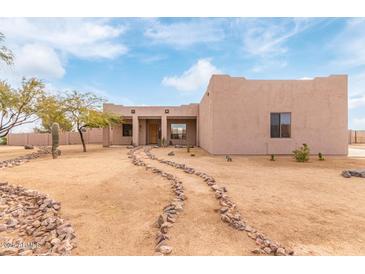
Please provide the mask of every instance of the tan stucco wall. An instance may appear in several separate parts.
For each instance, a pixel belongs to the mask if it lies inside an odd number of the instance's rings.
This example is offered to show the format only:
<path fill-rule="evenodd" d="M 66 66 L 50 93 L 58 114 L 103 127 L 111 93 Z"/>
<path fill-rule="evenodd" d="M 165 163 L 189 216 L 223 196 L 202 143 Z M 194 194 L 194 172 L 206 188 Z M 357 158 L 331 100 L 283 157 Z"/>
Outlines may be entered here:
<path fill-rule="evenodd" d="M 212 154 L 291 154 L 294 149 L 305 143 L 309 145 L 312 153 L 321 153 L 335 155 L 347 155 L 348 131 L 348 116 L 347 75 L 337 75 L 326 77 L 318 77 L 311 80 L 248 80 L 242 77 L 231 77 L 227 75 L 213 75 L 200 104 L 192 104 L 173 107 L 174 106 L 129 107 L 111 104 L 104 104 L 104 111 L 114 113 L 129 119 L 138 125 L 137 137 L 132 141 L 142 144 L 148 143 L 148 122 L 155 118 L 161 125 L 161 135 L 169 141 L 170 137 L 170 127 L 172 119 L 186 119 L 195 124 L 187 127 L 189 133 L 194 128 L 195 134 L 187 133 L 194 138 L 188 142 L 194 142 Z M 270 138 L 270 112 L 291 112 L 291 138 L 284 139 L 278 138 Z M 111 144 L 122 132 L 113 131 Z M 104 134 L 106 139 L 109 131 L 105 129 Z M 170 113 L 164 113 L 167 108 Z M 108 143 L 105 139 L 104 145 Z M 131 113 L 132 109 L 136 113 Z"/>
<path fill-rule="evenodd" d="M 203 148 L 208 151 L 213 151 L 213 140 L 212 136 L 213 128 L 213 106 L 212 102 L 214 94 L 211 94 L 212 86 L 214 81 L 210 81 L 207 90 L 202 99 L 199 105 L 199 115 L 198 119 L 199 123 L 199 146 Z"/>
<path fill-rule="evenodd" d="M 210 84 L 210 91 L 211 103 L 207 104 L 205 96 L 200 107 L 200 125 L 207 121 L 208 126 L 213 119 L 213 125 L 208 127 L 205 133 L 200 136 L 200 145 L 209 152 L 215 154 L 291 154 L 292 150 L 304 143 L 309 145 L 312 153 L 337 154 L 347 154 L 348 133 L 347 116 L 348 109 L 347 102 L 347 76 L 335 76 L 316 78 L 312 80 L 249 80 L 239 77 L 231 77 L 222 75 L 212 77 Z M 270 138 L 270 112 L 291 112 L 291 138 L 287 139 Z M 205 130 L 201 125 L 200 130 Z"/>
<path fill-rule="evenodd" d="M 8 145 L 21 146 L 25 145 L 48 146 L 52 144 L 52 139 L 51 134 L 47 133 L 12 133 L 7 136 L 8 138 Z M 87 129 L 84 135 L 85 142 L 88 144 L 101 144 L 103 140 L 103 130 L 105 129 L 99 128 L 95 128 L 91 129 Z M 78 132 L 60 132 L 59 141 L 59 145 L 81 144 L 80 136 Z"/>
<path fill-rule="evenodd" d="M 122 125 L 115 125 L 111 127 L 111 145 L 131 145 L 132 141 L 132 137 L 130 136 L 123 136 L 122 127 Z M 124 119 L 123 123 L 128 124 L 132 124 L 132 120 L 128 119 Z"/>
<path fill-rule="evenodd" d="M 135 116 L 142 117 L 158 117 L 165 116 L 169 117 L 180 116 L 190 116 L 195 117 L 198 115 L 198 111 L 199 105 L 197 104 L 193 104 L 177 106 L 127 106 L 111 104 L 108 103 L 103 105 L 103 111 L 113 113 L 128 118 Z M 136 111 L 133 115 L 131 112 L 132 109 Z M 167 115 L 165 112 L 168 108 L 169 112 Z"/>

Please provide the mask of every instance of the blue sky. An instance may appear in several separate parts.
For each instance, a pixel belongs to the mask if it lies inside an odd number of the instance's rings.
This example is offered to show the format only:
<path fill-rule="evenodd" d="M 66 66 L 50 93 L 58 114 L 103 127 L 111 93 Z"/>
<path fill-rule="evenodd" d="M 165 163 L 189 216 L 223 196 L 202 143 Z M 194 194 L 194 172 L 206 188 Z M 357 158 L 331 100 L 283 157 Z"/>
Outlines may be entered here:
<path fill-rule="evenodd" d="M 10 67 L 0 64 L 0 78 L 5 79 L 14 85 L 18 85 L 22 77 L 39 77 L 47 83 L 47 88 L 55 92 L 75 89 L 85 91 L 92 91 L 114 103 L 129 105 L 177 105 L 200 101 L 212 73 L 222 73 L 254 79 L 302 79 L 333 74 L 349 74 L 349 128 L 365 129 L 365 19 L 353 18 L 71 18 L 0 18 L 0 31 L 6 35 L 5 45 L 12 49 L 16 57 L 15 64 Z"/>

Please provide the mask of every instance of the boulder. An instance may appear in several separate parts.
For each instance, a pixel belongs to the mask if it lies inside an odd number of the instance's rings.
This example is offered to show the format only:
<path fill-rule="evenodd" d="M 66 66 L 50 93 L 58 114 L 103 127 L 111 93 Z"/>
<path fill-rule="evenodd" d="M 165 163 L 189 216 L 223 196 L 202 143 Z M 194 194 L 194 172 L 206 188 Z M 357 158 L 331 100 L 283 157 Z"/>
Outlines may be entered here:
<path fill-rule="evenodd" d="M 284 248 L 280 247 L 278 248 L 277 249 L 275 255 L 280 256 L 285 256 L 286 255 L 285 250 Z"/>
<path fill-rule="evenodd" d="M 171 253 L 172 251 L 172 247 L 165 245 L 163 245 L 159 247 L 159 252 L 160 252 L 165 255 L 167 255 Z"/>
<path fill-rule="evenodd" d="M 6 231 L 7 229 L 7 225 L 3 224 L 0 224 L 0 232 Z"/>

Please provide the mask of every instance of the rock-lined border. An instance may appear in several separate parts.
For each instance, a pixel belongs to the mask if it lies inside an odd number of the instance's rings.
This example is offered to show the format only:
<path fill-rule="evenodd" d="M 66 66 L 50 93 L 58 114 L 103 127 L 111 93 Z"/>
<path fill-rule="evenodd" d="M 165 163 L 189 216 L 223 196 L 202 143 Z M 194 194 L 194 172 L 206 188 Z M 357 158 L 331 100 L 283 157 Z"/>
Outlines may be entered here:
<path fill-rule="evenodd" d="M 29 190 L 23 187 L 10 185 L 6 182 L 2 182 L 0 186 L 0 255 L 21 255 L 25 256 L 38 255 L 71 255 L 71 250 L 76 247 L 76 237 L 73 229 L 70 223 L 64 221 L 60 216 L 60 211 L 61 207 L 60 203 L 53 200 L 46 195 L 33 190 Z M 7 232 L 17 236 L 6 236 Z"/>
<path fill-rule="evenodd" d="M 155 241 L 155 251 L 163 255 L 169 255 L 172 251 L 172 247 L 168 245 L 168 241 L 170 238 L 168 235 L 168 231 L 173 225 L 176 221 L 178 214 L 183 210 L 185 197 L 183 184 L 182 181 L 177 178 L 173 175 L 169 173 L 164 172 L 161 170 L 150 165 L 148 165 L 136 156 L 135 152 L 142 148 L 140 147 L 136 147 L 131 149 L 128 153 L 128 157 L 132 159 L 132 163 L 137 166 L 145 166 L 146 170 L 151 170 L 153 173 L 158 174 L 164 178 L 166 178 L 171 183 L 171 187 L 176 197 L 176 198 L 169 202 L 163 209 L 163 211 L 158 218 L 156 222 L 156 225 L 159 230 L 157 231 Z M 148 153 L 148 148 L 145 148 L 145 153 Z"/>
<path fill-rule="evenodd" d="M 346 178 L 356 177 L 365 178 L 365 169 L 362 169 L 358 170 L 346 170 L 342 171 L 341 175 Z"/>
<path fill-rule="evenodd" d="M 43 155 L 51 153 L 50 148 L 46 147 L 39 147 L 38 151 L 28 154 L 11 159 L 0 161 L 0 169 L 5 168 L 10 168 L 12 167 L 21 165 L 31 160 L 36 159 L 42 156 Z"/>
<path fill-rule="evenodd" d="M 184 164 L 177 163 L 173 161 L 160 159 L 158 158 L 150 152 L 152 148 L 152 147 L 146 150 L 146 154 L 150 159 L 159 161 L 161 163 L 169 165 L 178 169 L 180 169 L 189 174 L 193 174 L 203 179 L 211 189 L 215 192 L 215 196 L 221 207 L 219 211 L 222 221 L 226 223 L 235 229 L 246 232 L 249 237 L 255 241 L 259 248 L 252 251 L 255 254 L 263 254 L 284 256 L 289 255 L 294 255 L 293 251 L 285 247 L 277 242 L 270 239 L 264 234 L 259 232 L 254 228 L 252 226 L 248 225 L 246 220 L 242 218 L 236 205 L 227 194 L 227 189 L 223 186 L 219 186 L 214 178 L 206 173 L 197 171 L 193 168 L 189 167 Z"/>

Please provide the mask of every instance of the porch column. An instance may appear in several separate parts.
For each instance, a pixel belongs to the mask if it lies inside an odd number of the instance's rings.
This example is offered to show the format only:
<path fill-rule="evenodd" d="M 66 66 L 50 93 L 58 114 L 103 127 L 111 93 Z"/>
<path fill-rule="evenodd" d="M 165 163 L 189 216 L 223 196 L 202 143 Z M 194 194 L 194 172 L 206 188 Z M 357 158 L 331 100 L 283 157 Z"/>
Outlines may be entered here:
<path fill-rule="evenodd" d="M 199 144 L 199 117 L 197 117 L 196 120 L 196 145 L 198 148 Z"/>
<path fill-rule="evenodd" d="M 165 142 L 164 145 L 167 145 L 167 117 L 166 115 L 162 115 L 161 118 L 161 144 L 162 146 L 162 141 L 164 138 Z"/>
<path fill-rule="evenodd" d="M 110 145 L 110 125 L 107 125 L 109 126 L 103 128 L 103 147 L 109 147 Z M 67 138 L 67 140 L 66 144 L 69 144 L 69 133 L 68 133 Z"/>
<path fill-rule="evenodd" d="M 132 135 L 133 145 L 138 146 L 139 144 L 139 123 L 138 116 L 136 115 L 133 116 L 132 125 L 132 131 L 133 129 Z"/>

